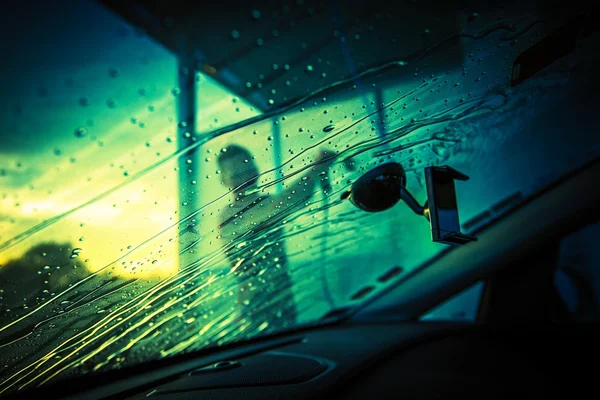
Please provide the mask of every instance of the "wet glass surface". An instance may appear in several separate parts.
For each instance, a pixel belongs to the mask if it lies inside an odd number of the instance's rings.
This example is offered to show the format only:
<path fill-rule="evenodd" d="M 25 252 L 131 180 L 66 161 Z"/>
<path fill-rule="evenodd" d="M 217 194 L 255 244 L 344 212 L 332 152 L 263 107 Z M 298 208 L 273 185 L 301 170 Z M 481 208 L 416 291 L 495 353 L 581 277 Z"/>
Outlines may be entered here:
<path fill-rule="evenodd" d="M 297 25 L 305 29 L 257 31 L 223 24 L 214 35 L 223 61 L 182 68 L 176 55 L 99 3 L 75 2 L 65 11 L 37 5 L 29 31 L 4 23 L 3 35 L 18 35 L 18 40 L 2 42 L 11 61 L 4 66 L 0 112 L 0 393 L 31 387 L 68 376 L 115 368 L 315 323 L 332 310 L 358 304 L 447 247 L 432 242 L 429 224 L 402 204 L 377 214 L 362 212 L 342 196 L 356 179 L 382 162 L 396 161 L 407 170 L 407 187 L 421 204 L 426 198 L 423 169 L 431 165 L 449 165 L 472 178 L 457 184 L 459 214 L 466 232 L 477 226 L 467 223 L 482 215 L 497 216 L 549 183 L 599 154 L 598 122 L 594 115 L 597 78 L 590 70 L 598 35 L 579 41 L 577 50 L 512 88 L 514 59 L 563 23 L 567 15 L 549 19 L 541 9 L 449 10 L 438 19 L 413 9 L 414 24 L 400 29 L 387 14 L 366 15 L 345 26 L 346 14 L 297 2 Z M 181 115 L 181 97 L 195 95 L 196 124 Z M 285 22 L 285 9 L 276 17 L 261 9 L 239 18 L 247 25 L 268 17 Z M 281 56 L 286 46 L 306 52 L 305 59 L 288 59 Z M 235 76 L 241 66 L 258 71 L 252 82 Z M 250 50 L 232 52 L 242 45 Z"/>

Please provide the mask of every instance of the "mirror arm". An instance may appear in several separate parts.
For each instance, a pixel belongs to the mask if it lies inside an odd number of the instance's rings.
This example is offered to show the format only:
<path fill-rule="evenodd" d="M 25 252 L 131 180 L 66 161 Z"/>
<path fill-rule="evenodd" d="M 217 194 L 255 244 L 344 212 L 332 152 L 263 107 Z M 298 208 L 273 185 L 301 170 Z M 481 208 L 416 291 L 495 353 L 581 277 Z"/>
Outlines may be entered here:
<path fill-rule="evenodd" d="M 426 209 L 426 205 L 422 207 L 413 196 L 407 191 L 405 187 L 400 188 L 400 197 L 417 215 L 421 215 L 427 217 Z"/>

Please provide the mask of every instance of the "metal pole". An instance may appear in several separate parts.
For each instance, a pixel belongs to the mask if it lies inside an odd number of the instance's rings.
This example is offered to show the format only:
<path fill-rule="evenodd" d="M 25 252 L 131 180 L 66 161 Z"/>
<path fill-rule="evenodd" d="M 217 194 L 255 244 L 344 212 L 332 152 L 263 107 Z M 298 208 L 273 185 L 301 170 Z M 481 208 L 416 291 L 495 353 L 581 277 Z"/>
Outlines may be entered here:
<path fill-rule="evenodd" d="M 180 55 L 178 65 L 178 86 L 173 93 L 176 97 L 177 133 L 177 143 L 178 149 L 186 148 L 195 142 L 197 107 L 197 103 L 195 87 L 195 71 L 192 59 Z M 195 182 L 199 180 L 199 152 L 195 148 L 178 158 L 178 197 L 179 201 L 178 214 L 179 221 L 189 215 L 199 207 L 198 184 Z M 197 238 L 195 226 L 198 221 L 192 220 L 179 227 L 179 248 L 180 252 Z M 179 257 L 180 270 L 194 260 L 195 256 L 188 250 Z"/>

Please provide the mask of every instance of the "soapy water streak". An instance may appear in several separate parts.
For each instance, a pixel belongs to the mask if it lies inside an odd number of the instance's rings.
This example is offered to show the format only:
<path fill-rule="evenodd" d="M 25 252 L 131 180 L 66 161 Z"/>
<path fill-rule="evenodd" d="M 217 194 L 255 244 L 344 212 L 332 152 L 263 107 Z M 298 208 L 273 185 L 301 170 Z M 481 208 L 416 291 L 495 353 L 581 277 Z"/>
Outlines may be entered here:
<path fill-rule="evenodd" d="M 338 196 L 347 188 L 334 184 L 335 189 L 327 195 L 332 201 L 314 200 L 308 205 L 296 204 L 284 210 L 263 226 L 242 233 L 224 247 L 214 250 L 182 268 L 176 274 L 149 286 L 139 279 L 125 281 L 107 280 L 101 274 L 135 251 L 143 250 L 160 238 L 175 234 L 178 228 L 231 193 L 219 197 L 134 248 L 128 253 L 68 288 L 19 318 L 0 327 L 0 348 L 8 353 L 12 347 L 29 340 L 45 328 L 61 341 L 50 344 L 43 354 L 7 373 L 3 372 L 0 393 L 43 384 L 74 370 L 93 371 L 123 365 L 150 350 L 163 357 L 251 337 L 269 330 L 269 320 L 257 326 L 251 323 L 234 303 L 240 280 L 230 278 L 231 272 L 214 273 L 214 266 L 228 263 L 226 253 L 242 259 L 257 256 L 275 242 L 267 242 L 257 249 L 241 244 L 276 237 L 279 244 L 304 234 L 314 242 L 314 248 L 304 248 L 302 252 L 318 251 L 317 241 L 322 234 L 319 228 L 326 224 L 347 224 L 347 228 L 328 232 L 330 240 L 327 251 L 332 252 L 357 245 L 358 239 L 367 240 L 370 230 L 349 239 L 347 232 L 360 230 L 362 224 L 354 222 L 367 216 L 356 211 L 332 215 L 327 219 L 319 218 L 324 208 L 337 209 L 342 202 Z M 420 119 L 414 119 L 386 132 L 386 137 L 362 137 L 337 154 L 336 166 L 341 168 L 342 161 L 355 159 L 373 151 L 374 157 L 383 157 L 437 141 L 455 143 L 460 139 L 443 137 L 439 132 L 405 144 L 403 139 L 431 128 L 477 116 L 486 111 L 497 110 L 514 105 L 507 96 L 500 93 L 487 93 Z M 310 98 L 348 83 L 353 79 L 337 82 L 281 109 L 217 131 L 141 172 L 124 183 L 65 214 L 57 216 L 1 245 L 0 250 L 10 247 L 70 214 L 104 197 L 162 165 L 219 136 L 290 110 Z M 383 110 L 375 110 L 342 129 L 333 132 L 284 162 L 282 166 L 265 172 L 261 175 L 271 174 L 290 165 L 293 161 L 332 140 L 342 140 L 367 123 L 369 119 Z M 280 293 L 266 293 L 250 307 L 254 314 L 280 305 L 285 297 Z M 311 281 L 315 275 L 315 266 L 309 262 L 291 266 L 290 271 L 298 281 Z M 433 79 L 420 85 L 382 107 L 385 112 L 409 96 L 426 93 L 437 80 Z M 310 301 L 303 300 L 322 297 L 320 286 L 314 284 L 312 289 L 297 294 L 296 303 L 310 309 Z M 266 190 L 277 183 L 291 180 L 314 165 L 309 164 L 259 187 L 259 191 Z M 362 72 L 361 78 L 395 67 L 407 65 L 408 61 L 395 61 Z M 475 35 L 461 34 L 465 38 L 480 39 L 498 30 L 515 31 L 512 25 L 502 24 Z M 204 238 L 199 237 L 178 253 L 176 257 L 193 250 Z M 109 310 L 99 314 L 94 306 L 101 300 L 109 300 Z M 89 323 L 73 327 L 71 318 L 85 320 L 85 316 L 92 318 Z M 358 178 L 362 171 L 346 173 L 346 178 Z M 46 328 L 52 323 L 62 326 L 51 329 Z M 78 297 L 76 291 L 81 289 L 86 293 Z M 59 306 L 69 298 L 66 308 Z M 130 297 L 118 295 L 136 292 Z M 529 29 L 522 29 L 519 33 L 524 34 Z M 160 262 L 167 263 L 173 259 L 165 259 Z"/>
<path fill-rule="evenodd" d="M 181 318 L 181 307 L 186 301 L 191 300 L 184 309 L 188 310 L 208 303 L 218 291 L 223 293 L 236 288 L 239 282 L 221 282 L 225 277 L 205 278 L 214 260 L 222 257 L 225 249 L 221 249 L 212 254 L 185 268 L 173 277 L 168 278 L 149 290 L 114 308 L 106 315 L 92 325 L 66 340 L 50 351 L 45 356 L 16 372 L 2 383 L 3 390 L 13 387 L 23 388 L 33 384 L 42 384 L 70 368 L 83 365 L 97 355 L 114 345 L 118 348 L 111 351 L 104 361 L 97 363 L 93 369 L 100 369 L 129 350 L 138 343 L 149 337 L 160 334 L 159 329 L 171 322 Z M 227 307 L 218 316 L 214 317 L 197 333 L 169 348 L 161 349 L 161 355 L 166 356 L 189 350 L 197 349 L 220 340 L 235 340 L 240 333 L 247 337 L 250 327 L 243 317 Z M 192 282 L 205 282 L 182 295 L 178 293 L 174 298 L 170 296 L 180 286 Z M 256 312 L 278 304 L 277 296 L 257 305 Z M 327 221 L 322 221 L 299 228 L 293 235 L 309 232 Z M 295 274 L 310 276 L 311 272 L 307 265 L 299 265 Z M 372 143 L 352 149 L 358 154 L 378 146 Z M 229 250 L 246 238 L 243 234 L 230 245 Z M 300 213 L 296 212 L 279 216 L 291 220 Z M 411 129 L 402 129 L 394 134 L 405 135 Z M 119 345 L 119 340 L 129 338 L 128 343 Z M 157 321 L 150 327 L 145 327 L 152 319 Z M 311 297 L 316 294 L 304 292 L 304 296 Z M 336 247 L 336 243 L 331 243 L 331 250 Z M 313 213 L 319 211 L 318 207 L 313 209 Z M 346 239 L 339 244 L 348 243 Z M 270 297 L 266 293 L 265 300 Z M 147 312 L 150 307 L 153 311 Z M 95 297 L 91 302 L 99 298 Z"/>

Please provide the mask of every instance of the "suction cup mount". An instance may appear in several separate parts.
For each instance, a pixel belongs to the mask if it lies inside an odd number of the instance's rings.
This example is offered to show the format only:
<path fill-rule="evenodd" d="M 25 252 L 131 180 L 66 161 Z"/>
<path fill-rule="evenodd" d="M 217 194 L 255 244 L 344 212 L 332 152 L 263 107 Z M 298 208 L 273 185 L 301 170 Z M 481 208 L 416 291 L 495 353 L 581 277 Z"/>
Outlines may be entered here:
<path fill-rule="evenodd" d="M 350 191 L 342 197 L 347 198 L 358 208 L 368 212 L 381 212 L 394 206 L 398 201 L 403 200 L 409 208 L 418 215 L 422 215 L 429 220 L 431 227 L 432 241 L 437 242 L 457 245 L 461 245 L 477 240 L 474 236 L 464 234 L 460 232 L 455 186 L 454 180 L 467 181 L 469 177 L 448 166 L 434 167 L 425 167 L 425 174 L 428 199 L 422 207 L 406 188 L 406 174 L 404 169 L 399 163 L 391 162 L 380 165 L 361 176 L 353 185 Z"/>

